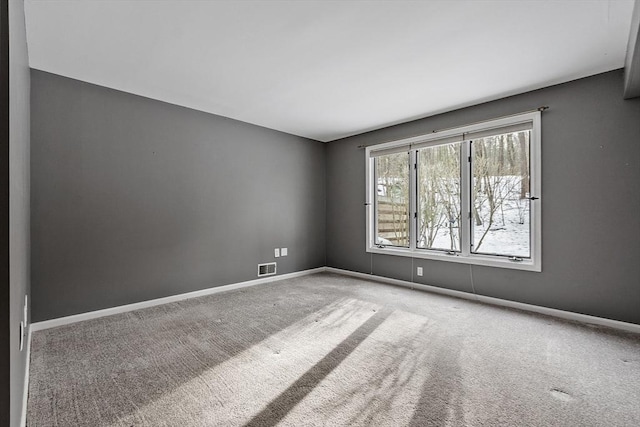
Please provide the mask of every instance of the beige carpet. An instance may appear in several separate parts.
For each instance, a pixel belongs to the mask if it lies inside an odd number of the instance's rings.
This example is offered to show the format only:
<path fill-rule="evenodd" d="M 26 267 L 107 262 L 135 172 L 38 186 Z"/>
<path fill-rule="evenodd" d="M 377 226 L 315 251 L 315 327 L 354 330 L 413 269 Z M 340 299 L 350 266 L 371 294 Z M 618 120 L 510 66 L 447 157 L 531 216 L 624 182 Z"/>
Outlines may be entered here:
<path fill-rule="evenodd" d="M 619 332 L 343 276 L 323 273 L 156 307 L 37 332 L 33 336 L 27 426 L 366 426 L 640 426 L 640 335 Z"/>

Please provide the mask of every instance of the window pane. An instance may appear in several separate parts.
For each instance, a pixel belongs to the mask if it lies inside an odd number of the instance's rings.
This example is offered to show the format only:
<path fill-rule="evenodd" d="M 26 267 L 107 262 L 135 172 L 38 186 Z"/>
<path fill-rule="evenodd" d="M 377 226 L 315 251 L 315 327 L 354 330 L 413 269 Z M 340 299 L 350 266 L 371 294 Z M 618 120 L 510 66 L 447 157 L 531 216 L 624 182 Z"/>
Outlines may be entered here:
<path fill-rule="evenodd" d="M 472 192 L 472 253 L 492 254 L 530 258 L 530 189 L 530 167 L 529 156 L 530 130 L 486 137 L 472 141 L 472 175 L 473 179 Z"/>
<path fill-rule="evenodd" d="M 460 251 L 460 225 L 461 197 L 460 156 L 461 142 L 419 149 L 417 153 L 418 167 L 417 199 L 418 213 L 417 248 L 436 249 L 450 251 Z"/>
<path fill-rule="evenodd" d="M 375 238 L 377 245 L 409 247 L 409 241 L 409 154 L 404 152 L 380 156 L 375 158 L 375 181 L 377 185 L 375 202 L 376 232 Z"/>

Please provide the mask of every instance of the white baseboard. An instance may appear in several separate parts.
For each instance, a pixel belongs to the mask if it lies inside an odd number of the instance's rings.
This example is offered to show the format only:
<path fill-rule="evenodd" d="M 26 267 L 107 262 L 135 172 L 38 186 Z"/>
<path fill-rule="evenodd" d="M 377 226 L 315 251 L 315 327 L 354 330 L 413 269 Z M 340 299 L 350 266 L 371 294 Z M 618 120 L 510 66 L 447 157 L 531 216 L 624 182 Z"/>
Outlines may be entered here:
<path fill-rule="evenodd" d="M 326 267 L 324 271 L 350 276 L 367 279 L 420 290 L 477 301 L 493 305 L 517 309 L 551 316 L 568 320 L 608 327 L 629 332 L 640 333 L 640 325 L 572 312 L 539 306 L 469 293 L 458 291 L 396 279 L 339 269 L 331 267 Z"/>
<path fill-rule="evenodd" d="M 155 306 L 218 293 L 248 287 L 309 275 L 325 271 L 325 267 L 321 267 L 312 269 L 275 276 L 220 286 L 156 299 L 109 308 L 43 321 L 32 323 L 29 330 L 38 331 L 83 321 Z"/>
<path fill-rule="evenodd" d="M 465 292 L 436 287 L 403 280 L 390 278 L 371 274 L 339 269 L 331 267 L 326 267 L 324 271 L 328 272 L 377 281 L 400 286 L 423 290 L 429 292 L 437 293 L 466 299 L 471 299 L 476 300 L 476 296 Z"/>
<path fill-rule="evenodd" d="M 27 407 L 28 399 L 29 381 L 30 361 L 31 337 L 32 337 L 30 324 L 28 327 L 26 349 L 26 361 L 24 379 L 23 385 L 24 389 L 23 392 L 21 413 L 20 422 L 20 427 L 26 427 Z"/>
<path fill-rule="evenodd" d="M 640 325 L 572 312 L 517 302 L 459 291 L 374 275 L 329 267 L 320 267 L 318 268 L 227 285 L 161 298 L 79 314 L 34 323 L 30 324 L 29 333 L 42 330 L 111 315 L 212 294 L 299 277 L 326 271 L 338 274 L 373 280 L 390 284 L 466 299 L 477 301 L 489 304 L 542 314 L 564 319 L 603 326 L 636 333 L 640 333 Z"/>

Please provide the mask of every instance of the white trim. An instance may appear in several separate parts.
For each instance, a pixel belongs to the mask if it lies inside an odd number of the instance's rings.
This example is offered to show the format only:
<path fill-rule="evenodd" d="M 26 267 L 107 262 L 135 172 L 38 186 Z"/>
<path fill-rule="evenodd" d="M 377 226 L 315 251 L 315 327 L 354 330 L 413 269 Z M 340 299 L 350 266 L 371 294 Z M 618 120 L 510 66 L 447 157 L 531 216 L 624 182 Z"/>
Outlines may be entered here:
<path fill-rule="evenodd" d="M 542 256 L 541 247 L 542 233 L 541 206 L 542 202 L 541 185 L 541 114 L 539 110 L 485 121 L 432 133 L 365 147 L 365 154 L 366 252 L 391 255 L 453 262 L 538 272 L 542 272 Z M 460 165 L 461 175 L 461 224 L 466 224 L 461 227 L 461 250 L 455 255 L 449 255 L 442 251 L 416 248 L 417 221 L 416 216 L 416 173 L 413 165 L 410 171 L 410 211 L 409 247 L 377 247 L 376 214 L 374 204 L 377 187 L 372 165 L 374 160 L 371 153 L 393 149 L 395 147 L 404 147 L 411 152 L 411 165 L 415 164 L 415 156 L 412 145 L 418 142 L 424 147 L 438 144 L 442 140 L 459 134 L 463 142 L 462 151 L 466 151 L 466 156 L 462 157 Z M 531 122 L 530 157 L 530 194 L 537 199 L 530 202 L 530 257 L 516 261 L 504 256 L 476 253 L 470 250 L 471 239 L 474 226 L 470 215 L 472 202 L 466 199 L 471 195 L 470 181 L 472 174 L 471 166 L 466 159 L 471 156 L 468 134 L 488 130 L 498 131 L 506 126 L 517 125 Z"/>
<path fill-rule="evenodd" d="M 32 323 L 29 327 L 27 349 L 30 357 L 31 331 L 38 331 L 55 327 L 106 316 L 183 300 L 272 282 L 324 272 L 328 272 L 377 281 L 400 286 L 481 302 L 493 305 L 518 309 L 589 324 L 599 325 L 636 333 L 640 333 L 640 325 L 572 312 L 485 296 L 402 280 L 330 267 L 321 267 L 313 269 L 306 270 L 263 279 L 259 279 L 216 287 L 188 293 L 131 304 L 39 322 Z"/>
<path fill-rule="evenodd" d="M 530 196 L 539 197 L 536 201 L 530 201 L 530 223 L 532 228 L 530 237 L 531 241 L 531 253 L 536 267 L 536 271 L 541 271 L 542 267 L 542 169 L 541 165 L 542 161 L 542 141 L 541 118 L 541 112 L 538 111 L 535 120 L 533 120 L 533 128 L 531 133 L 530 148 L 530 177 L 533 177 L 530 181 Z"/>
<path fill-rule="evenodd" d="M 30 351 L 31 349 L 32 329 L 30 325 L 28 325 L 27 339 L 26 348 L 26 359 L 24 379 L 23 386 L 24 387 L 23 392 L 21 414 L 20 423 L 20 427 L 26 427 L 27 411 L 28 395 L 30 376 L 29 377 L 30 367 L 30 360 L 31 356 Z"/>
<path fill-rule="evenodd" d="M 609 319 L 551 308 L 534 305 L 458 291 L 396 279 L 339 269 L 331 267 L 326 267 L 327 272 L 362 278 L 415 289 L 482 302 L 483 303 L 537 313 L 563 319 L 575 321 L 586 324 L 591 324 L 608 327 L 629 332 L 640 333 L 640 324 L 636 324 Z"/>
<path fill-rule="evenodd" d="M 373 187 L 376 187 L 377 192 L 377 185 L 371 185 L 374 180 L 374 168 L 369 156 L 369 150 L 368 146 L 365 150 L 366 155 L 365 170 L 366 175 L 365 194 L 366 226 L 366 240 L 365 247 L 370 247 L 375 238 L 375 232 L 372 228 L 376 227 L 375 222 L 373 205 L 376 199 L 376 193 L 374 193 Z"/>
<path fill-rule="evenodd" d="M 542 314 L 567 320 L 570 320 L 582 323 L 608 327 L 629 332 L 640 333 L 640 325 L 626 322 L 567 311 L 518 302 L 501 299 L 487 296 L 477 295 L 478 301 L 489 304 L 522 310 Z"/>
<path fill-rule="evenodd" d="M 379 248 L 374 246 L 366 250 L 366 252 L 386 255 L 399 256 L 459 263 L 521 270 L 537 272 L 542 271 L 533 262 L 527 259 L 520 262 L 514 262 L 505 257 L 477 254 L 471 254 L 468 256 L 463 256 L 461 252 L 454 255 L 449 255 L 442 251 L 423 249 L 417 249 L 413 252 L 410 248 L 390 247 Z"/>
<path fill-rule="evenodd" d="M 126 312 L 184 300 L 228 291 L 293 278 L 309 275 L 325 271 L 325 267 L 317 268 L 285 274 L 278 276 L 273 276 L 242 282 L 214 287 L 196 291 L 124 305 L 58 318 L 37 322 L 31 324 L 30 330 L 37 331 L 70 324 L 78 322 Z"/>
<path fill-rule="evenodd" d="M 476 296 L 462 291 L 458 291 L 445 288 L 441 288 L 398 279 L 391 278 L 364 273 L 330 267 L 326 267 L 326 272 L 338 274 L 382 282 L 389 284 L 422 290 L 428 292 L 437 293 L 460 298 L 476 300 Z"/>

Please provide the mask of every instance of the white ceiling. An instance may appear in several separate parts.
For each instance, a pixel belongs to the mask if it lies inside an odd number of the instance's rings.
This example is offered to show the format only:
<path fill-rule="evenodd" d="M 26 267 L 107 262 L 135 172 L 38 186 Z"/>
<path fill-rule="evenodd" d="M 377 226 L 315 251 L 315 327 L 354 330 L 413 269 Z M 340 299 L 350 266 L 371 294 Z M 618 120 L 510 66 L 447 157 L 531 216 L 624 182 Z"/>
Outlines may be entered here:
<path fill-rule="evenodd" d="M 56 1 L 26 0 L 26 7 L 30 67 L 80 80 L 323 141 L 328 141 L 394 124 L 623 67 L 634 0 L 475 1 L 107 1 Z"/>

